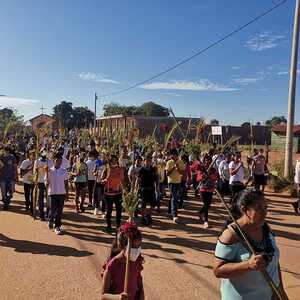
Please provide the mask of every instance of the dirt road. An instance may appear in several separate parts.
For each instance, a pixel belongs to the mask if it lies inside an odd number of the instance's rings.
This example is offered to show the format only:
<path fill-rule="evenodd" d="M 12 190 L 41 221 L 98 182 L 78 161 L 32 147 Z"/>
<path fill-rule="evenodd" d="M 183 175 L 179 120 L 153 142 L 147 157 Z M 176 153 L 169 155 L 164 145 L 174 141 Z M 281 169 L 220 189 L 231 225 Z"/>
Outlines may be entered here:
<path fill-rule="evenodd" d="M 0 299 L 99 299 L 101 282 L 99 274 L 111 243 L 112 237 L 104 233 L 105 221 L 97 218 L 89 211 L 82 215 L 76 215 L 69 201 L 66 205 L 63 219 L 65 235 L 57 236 L 48 230 L 46 224 L 38 220 L 34 221 L 24 209 L 23 193 L 16 193 L 10 211 L 0 211 L 0 272 L 1 276 Z M 199 206 L 199 202 L 190 200 L 180 214 L 184 224 L 174 225 L 166 216 L 165 209 L 154 217 L 154 225 L 150 228 L 142 228 L 144 238 L 142 247 L 145 260 L 144 271 L 143 275 L 146 294 L 146 298 L 152 300 L 179 300 L 219 299 L 219 281 L 213 276 L 212 269 L 213 254 L 217 237 L 226 215 L 225 211 L 217 201 L 213 204 L 210 214 L 212 228 L 204 229 L 198 224 L 197 213 Z M 299 299 L 300 291 L 300 261 L 299 257 L 300 241 L 300 216 L 295 216 L 289 204 L 290 199 L 270 194 L 268 221 L 277 235 L 277 242 L 280 248 L 284 282 L 290 299 Z"/>

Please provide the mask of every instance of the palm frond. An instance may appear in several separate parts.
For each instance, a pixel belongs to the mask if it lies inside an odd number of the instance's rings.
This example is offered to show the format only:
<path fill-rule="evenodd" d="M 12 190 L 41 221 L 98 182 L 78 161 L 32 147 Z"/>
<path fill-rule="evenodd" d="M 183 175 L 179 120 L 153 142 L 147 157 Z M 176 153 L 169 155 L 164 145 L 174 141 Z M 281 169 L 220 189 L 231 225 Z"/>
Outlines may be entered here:
<path fill-rule="evenodd" d="M 178 128 L 178 123 L 175 122 L 173 126 L 169 132 L 165 135 L 165 148 L 167 148 L 167 146 L 176 129 Z"/>
<path fill-rule="evenodd" d="M 242 137 L 240 136 L 234 135 L 223 145 L 222 149 L 222 153 L 223 153 L 229 148 Z"/>
<path fill-rule="evenodd" d="M 138 190 L 139 190 L 138 186 L 136 186 L 133 188 L 128 192 L 129 191 L 124 191 L 123 194 L 123 200 L 122 205 L 126 213 L 129 217 L 129 218 L 133 218 L 135 210 L 136 210 L 138 203 L 139 198 L 138 195 Z"/>
<path fill-rule="evenodd" d="M 172 117 L 177 125 L 181 134 L 183 138 L 183 139 L 187 140 L 187 138 L 182 128 L 175 115 L 171 107 L 170 106 L 169 110 L 172 116 Z"/>

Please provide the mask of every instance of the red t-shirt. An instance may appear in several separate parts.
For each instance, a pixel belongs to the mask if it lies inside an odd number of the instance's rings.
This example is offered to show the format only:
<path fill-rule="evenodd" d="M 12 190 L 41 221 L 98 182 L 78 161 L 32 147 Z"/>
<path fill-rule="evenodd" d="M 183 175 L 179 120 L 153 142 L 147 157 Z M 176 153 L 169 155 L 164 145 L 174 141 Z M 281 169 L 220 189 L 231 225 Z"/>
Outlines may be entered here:
<path fill-rule="evenodd" d="M 117 167 L 111 167 L 109 171 L 109 176 L 107 179 L 107 181 L 105 187 L 105 194 L 110 195 L 114 195 L 119 194 L 122 192 L 122 188 L 121 188 L 124 181 L 124 172 L 123 168 Z"/>
<path fill-rule="evenodd" d="M 200 190 L 200 192 L 214 192 L 215 188 L 215 184 L 217 180 L 218 176 L 217 175 L 217 171 L 213 168 L 211 168 L 208 175 L 209 180 L 211 184 L 212 185 L 207 186 L 203 185 L 201 185 Z M 197 181 L 202 181 L 205 175 L 203 171 L 199 171 L 198 175 L 197 176 Z"/>
<path fill-rule="evenodd" d="M 124 286 L 126 266 L 126 258 L 124 254 L 122 257 L 115 257 L 107 263 L 106 269 L 110 272 L 111 278 L 111 289 L 108 293 L 115 294 L 120 294 L 124 292 Z M 141 256 L 134 262 L 130 261 L 129 270 L 129 281 L 128 292 L 129 300 L 135 300 L 139 287 L 140 282 L 142 281 L 142 277 L 141 272 L 143 268 L 142 264 L 143 260 Z"/>

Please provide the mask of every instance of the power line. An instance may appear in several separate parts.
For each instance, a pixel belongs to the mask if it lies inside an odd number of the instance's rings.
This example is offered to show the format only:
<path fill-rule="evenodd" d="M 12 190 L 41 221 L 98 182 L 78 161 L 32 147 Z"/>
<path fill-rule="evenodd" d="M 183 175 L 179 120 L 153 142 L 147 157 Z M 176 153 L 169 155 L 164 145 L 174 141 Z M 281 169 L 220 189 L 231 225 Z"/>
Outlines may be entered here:
<path fill-rule="evenodd" d="M 99 96 L 101 98 L 114 95 L 120 94 L 128 91 L 149 82 L 173 70 L 190 61 L 196 57 L 204 53 L 210 49 L 216 46 L 237 33 L 241 31 L 250 25 L 251 25 L 272 12 L 287 2 L 289 0 L 283 0 L 277 4 L 251 20 L 243 25 L 232 31 L 216 41 L 212 43 L 208 46 L 207 47 L 200 50 L 191 56 L 184 59 L 180 61 L 176 64 L 157 74 L 147 79 L 132 85 L 126 88 L 110 93 Z"/>

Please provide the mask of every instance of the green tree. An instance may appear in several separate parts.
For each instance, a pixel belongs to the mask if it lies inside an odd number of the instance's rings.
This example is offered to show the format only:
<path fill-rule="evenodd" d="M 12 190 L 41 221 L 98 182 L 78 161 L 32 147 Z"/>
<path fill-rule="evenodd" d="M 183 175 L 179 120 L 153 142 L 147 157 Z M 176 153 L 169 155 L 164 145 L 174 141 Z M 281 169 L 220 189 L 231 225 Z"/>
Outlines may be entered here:
<path fill-rule="evenodd" d="M 265 123 L 265 125 L 269 126 L 273 126 L 281 124 L 281 123 L 286 124 L 287 122 L 286 118 L 283 116 L 276 116 L 272 117 L 269 121 L 268 119 Z"/>
<path fill-rule="evenodd" d="M 140 106 L 123 106 L 116 103 L 105 104 L 103 108 L 104 112 L 104 116 L 109 116 L 121 114 L 124 115 L 130 115 L 151 116 L 169 116 L 169 112 L 168 108 L 162 106 L 153 102 L 147 102 L 145 103 L 144 103 Z"/>
<path fill-rule="evenodd" d="M 60 128 L 65 128 L 69 130 L 76 127 L 76 128 L 80 128 L 89 127 L 89 125 L 93 124 L 94 118 L 94 113 L 91 111 L 86 107 L 74 107 L 73 109 L 73 105 L 72 102 L 70 102 L 62 101 L 60 104 L 56 105 L 53 109 L 54 112 L 53 116 L 55 120 L 59 127 Z"/>
<path fill-rule="evenodd" d="M 139 111 L 140 111 L 142 115 L 147 116 L 156 116 L 165 117 L 169 116 L 169 109 L 153 102 L 151 101 L 149 102 L 144 103 L 139 107 Z"/>
<path fill-rule="evenodd" d="M 12 135 L 17 138 L 22 138 L 24 135 L 28 130 L 28 129 L 25 124 L 23 118 L 23 116 L 19 115 L 18 115 L 17 111 L 10 108 L 2 108 L 4 109 L 0 109 L 0 136 L 2 140 L 4 140 L 10 136 L 11 135 Z"/>
<path fill-rule="evenodd" d="M 217 119 L 213 119 L 210 121 L 210 125 L 219 125 L 219 121 Z"/>
<path fill-rule="evenodd" d="M 93 125 L 94 119 L 94 113 L 91 111 L 86 107 L 75 107 L 73 111 L 72 123 L 73 127 L 81 128 L 88 127 L 91 125 Z"/>
<path fill-rule="evenodd" d="M 53 116 L 59 128 L 63 128 L 70 129 L 73 127 L 73 106 L 72 102 L 70 102 L 62 101 L 61 103 L 55 106 L 54 106 L 53 110 L 54 112 Z"/>

